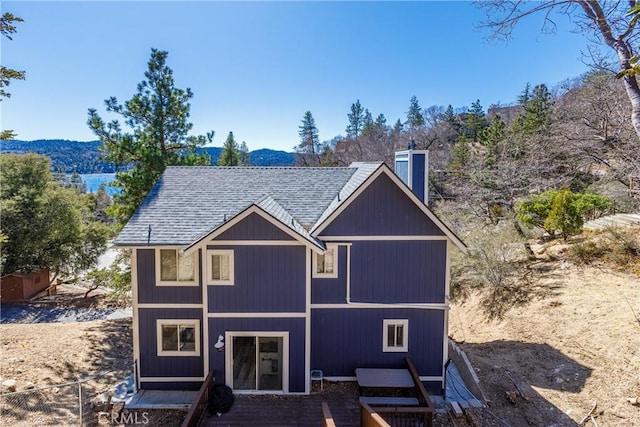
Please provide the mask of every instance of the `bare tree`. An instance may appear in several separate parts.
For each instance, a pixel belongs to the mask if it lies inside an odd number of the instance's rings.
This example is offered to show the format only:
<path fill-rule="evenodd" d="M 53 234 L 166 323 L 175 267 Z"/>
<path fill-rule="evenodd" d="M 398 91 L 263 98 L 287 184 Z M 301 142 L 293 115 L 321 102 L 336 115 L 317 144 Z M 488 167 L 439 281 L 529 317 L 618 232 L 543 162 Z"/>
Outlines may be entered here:
<path fill-rule="evenodd" d="M 636 0 L 621 1 L 605 0 L 601 1 L 591 0 L 548 0 L 532 2 L 519 0 L 493 0 L 476 2 L 485 12 L 487 19 L 482 26 L 491 30 L 494 37 L 509 39 L 514 28 L 520 20 L 530 15 L 539 14 L 543 15 L 542 33 L 556 33 L 557 27 L 554 18 L 557 14 L 566 15 L 576 25 L 578 30 L 586 34 L 589 40 L 610 47 L 617 57 L 618 70 L 625 86 L 626 93 L 631 105 L 631 121 L 637 135 L 640 139 L 640 88 L 636 74 L 628 71 L 633 70 L 634 58 L 637 54 L 638 43 L 640 35 L 636 28 L 637 20 L 628 12 L 636 6 Z"/>

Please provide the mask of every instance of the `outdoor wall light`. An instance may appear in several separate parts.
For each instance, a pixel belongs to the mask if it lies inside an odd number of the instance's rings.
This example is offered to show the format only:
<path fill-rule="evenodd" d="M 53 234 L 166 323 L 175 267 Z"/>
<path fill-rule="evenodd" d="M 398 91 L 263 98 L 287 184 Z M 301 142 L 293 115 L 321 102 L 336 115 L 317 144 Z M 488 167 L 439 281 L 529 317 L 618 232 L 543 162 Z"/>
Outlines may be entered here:
<path fill-rule="evenodd" d="M 221 352 L 224 350 L 225 346 L 224 341 L 224 337 L 221 335 L 219 335 L 218 340 L 216 344 L 214 344 L 214 348 L 218 351 Z"/>

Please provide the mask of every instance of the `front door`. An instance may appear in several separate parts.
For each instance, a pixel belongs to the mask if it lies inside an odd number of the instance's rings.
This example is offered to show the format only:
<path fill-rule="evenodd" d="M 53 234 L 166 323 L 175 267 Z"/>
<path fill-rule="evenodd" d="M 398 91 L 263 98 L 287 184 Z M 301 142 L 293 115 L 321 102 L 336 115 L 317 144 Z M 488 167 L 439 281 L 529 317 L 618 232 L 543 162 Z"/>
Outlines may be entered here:
<path fill-rule="evenodd" d="M 227 371 L 227 383 L 236 391 L 285 391 L 286 376 L 285 371 L 286 337 L 282 334 L 277 335 L 273 333 L 230 333 L 231 350 L 230 348 L 231 366 Z"/>

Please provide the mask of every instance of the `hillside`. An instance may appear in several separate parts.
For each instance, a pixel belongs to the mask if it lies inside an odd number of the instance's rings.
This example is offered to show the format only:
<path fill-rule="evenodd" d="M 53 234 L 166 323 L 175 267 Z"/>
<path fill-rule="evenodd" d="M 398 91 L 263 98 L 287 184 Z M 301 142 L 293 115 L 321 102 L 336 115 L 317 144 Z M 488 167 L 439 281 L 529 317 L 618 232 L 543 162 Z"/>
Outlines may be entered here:
<path fill-rule="evenodd" d="M 533 292 L 536 296 L 527 303 L 512 307 L 501 320 L 488 321 L 484 315 L 478 296 L 472 294 L 466 301 L 453 304 L 450 314 L 450 335 L 467 354 L 479 377 L 492 411 L 512 426 L 529 425 L 577 426 L 597 402 L 594 416 L 600 426 L 640 426 L 640 408 L 628 399 L 640 399 L 640 294 L 640 279 L 629 272 L 601 262 L 577 266 L 568 256 L 568 244 L 553 242 L 548 247 L 536 267 Z M 575 242 L 598 238 L 596 233 L 575 237 Z M 517 395 L 516 383 L 525 398 Z M 633 233 L 640 240 L 640 228 Z M 542 246 L 533 247 L 540 255 Z"/>
<path fill-rule="evenodd" d="M 31 152 L 46 155 L 52 159 L 52 166 L 55 171 L 62 170 L 67 173 L 77 172 L 82 174 L 93 173 L 112 173 L 116 170 L 111 164 L 101 160 L 99 151 L 100 141 L 91 141 L 87 142 L 52 139 L 48 140 L 20 141 L 22 140 L 0 141 L 0 151 L 4 153 L 26 153 Z M 257 166 L 289 166 L 294 164 L 294 154 L 282 151 L 267 149 L 261 149 L 250 152 L 250 164 Z M 208 152 L 212 161 L 212 165 L 216 163 L 222 149 L 218 147 L 205 147 L 201 150 Z"/>

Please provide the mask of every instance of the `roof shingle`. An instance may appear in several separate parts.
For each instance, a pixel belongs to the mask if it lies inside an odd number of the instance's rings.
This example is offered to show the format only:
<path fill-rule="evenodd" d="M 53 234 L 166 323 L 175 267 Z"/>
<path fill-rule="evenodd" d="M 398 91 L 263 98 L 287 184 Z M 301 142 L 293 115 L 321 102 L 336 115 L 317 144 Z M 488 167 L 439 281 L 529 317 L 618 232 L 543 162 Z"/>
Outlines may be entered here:
<path fill-rule="evenodd" d="M 212 167 L 202 166 L 168 167 L 162 176 L 118 236 L 114 244 L 119 246 L 162 245 L 188 245 L 216 228 L 251 205 L 255 204 L 305 237 L 310 238 L 308 231 L 322 218 L 326 217 L 360 185 L 381 164 L 377 163 L 358 163 L 345 168 L 257 167 Z"/>

